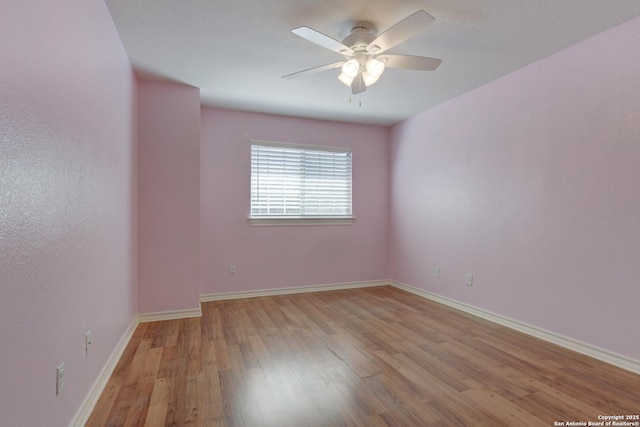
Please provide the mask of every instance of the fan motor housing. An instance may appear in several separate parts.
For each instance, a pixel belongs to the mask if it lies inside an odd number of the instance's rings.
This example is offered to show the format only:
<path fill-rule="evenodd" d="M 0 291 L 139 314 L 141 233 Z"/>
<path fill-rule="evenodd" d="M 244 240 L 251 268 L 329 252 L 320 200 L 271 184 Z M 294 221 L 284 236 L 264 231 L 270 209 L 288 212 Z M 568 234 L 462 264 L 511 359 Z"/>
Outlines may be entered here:
<path fill-rule="evenodd" d="M 367 27 L 361 26 L 356 26 L 352 28 L 350 35 L 345 38 L 342 43 L 357 52 L 366 51 L 367 47 L 376 37 L 375 35 L 371 33 Z"/>

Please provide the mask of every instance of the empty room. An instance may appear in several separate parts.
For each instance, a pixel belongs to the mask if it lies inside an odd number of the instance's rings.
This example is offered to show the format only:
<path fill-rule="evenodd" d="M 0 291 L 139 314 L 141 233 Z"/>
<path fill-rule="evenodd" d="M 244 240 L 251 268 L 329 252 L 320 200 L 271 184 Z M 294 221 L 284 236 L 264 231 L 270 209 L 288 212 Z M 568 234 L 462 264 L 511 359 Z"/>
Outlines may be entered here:
<path fill-rule="evenodd" d="M 0 4 L 0 367 L 0 426 L 26 426 L 640 426 L 640 49 L 640 2 L 633 0 L 523 0 L 281 1 L 2 0 Z"/>

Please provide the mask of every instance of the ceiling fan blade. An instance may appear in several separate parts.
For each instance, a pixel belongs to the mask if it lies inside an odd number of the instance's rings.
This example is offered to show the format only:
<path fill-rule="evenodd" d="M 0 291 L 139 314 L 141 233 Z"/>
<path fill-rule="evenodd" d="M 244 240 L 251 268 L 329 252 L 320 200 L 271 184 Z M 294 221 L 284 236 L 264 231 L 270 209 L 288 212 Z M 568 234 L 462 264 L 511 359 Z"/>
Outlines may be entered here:
<path fill-rule="evenodd" d="M 441 59 L 427 57 L 408 55 L 381 55 L 376 58 L 382 60 L 386 59 L 385 67 L 413 70 L 432 71 L 438 68 L 442 61 Z"/>
<path fill-rule="evenodd" d="M 367 50 L 375 54 L 383 52 L 414 36 L 435 20 L 435 18 L 423 10 L 420 10 L 400 21 L 381 34 L 368 45 Z"/>
<path fill-rule="evenodd" d="M 304 26 L 290 30 L 295 34 L 313 43 L 344 55 L 349 55 L 355 53 L 351 48 L 332 38 L 309 27 Z"/>
<path fill-rule="evenodd" d="M 285 79 L 290 79 L 300 77 L 306 75 L 315 73 L 323 71 L 340 67 L 344 64 L 344 60 L 340 62 L 338 62 L 321 66 L 308 69 L 290 74 L 281 77 Z"/>
<path fill-rule="evenodd" d="M 362 73 L 361 72 L 357 74 L 357 75 L 353 80 L 351 86 L 353 96 L 354 95 L 364 92 L 367 88 L 365 83 L 364 80 Z"/>

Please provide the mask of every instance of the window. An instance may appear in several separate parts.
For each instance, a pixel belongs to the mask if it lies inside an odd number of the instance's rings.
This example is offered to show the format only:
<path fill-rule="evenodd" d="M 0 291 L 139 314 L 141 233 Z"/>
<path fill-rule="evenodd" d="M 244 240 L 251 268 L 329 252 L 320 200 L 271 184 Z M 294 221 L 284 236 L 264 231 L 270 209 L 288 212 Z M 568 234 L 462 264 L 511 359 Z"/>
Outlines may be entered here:
<path fill-rule="evenodd" d="M 309 223 L 308 219 L 316 219 L 315 223 L 339 224 L 352 222 L 351 191 L 351 150 L 347 148 L 322 147 L 259 141 L 251 141 L 251 225 L 265 225 Z"/>

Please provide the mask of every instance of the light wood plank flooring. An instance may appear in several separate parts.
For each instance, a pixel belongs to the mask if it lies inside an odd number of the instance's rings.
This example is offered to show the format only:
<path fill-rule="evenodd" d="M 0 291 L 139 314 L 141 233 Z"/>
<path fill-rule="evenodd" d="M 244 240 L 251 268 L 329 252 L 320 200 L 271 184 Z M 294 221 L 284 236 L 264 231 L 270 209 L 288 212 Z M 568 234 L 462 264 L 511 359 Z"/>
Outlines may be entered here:
<path fill-rule="evenodd" d="M 554 422 L 576 421 L 597 422 L 599 415 L 632 415 L 640 413 L 640 376 L 633 374 L 489 322 L 390 287 L 367 288 L 203 303 L 203 318 L 145 323 L 138 327 L 93 412 L 87 426 L 421 426 L 554 426 Z"/>

